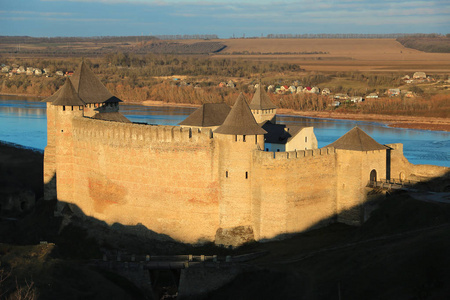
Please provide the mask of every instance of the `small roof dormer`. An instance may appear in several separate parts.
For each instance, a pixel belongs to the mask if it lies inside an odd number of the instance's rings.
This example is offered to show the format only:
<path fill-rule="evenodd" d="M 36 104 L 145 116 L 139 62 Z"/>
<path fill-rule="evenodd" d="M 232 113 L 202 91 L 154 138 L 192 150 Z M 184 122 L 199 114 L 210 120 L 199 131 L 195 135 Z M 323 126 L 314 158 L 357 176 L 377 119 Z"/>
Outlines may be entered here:
<path fill-rule="evenodd" d="M 263 135 L 267 132 L 259 126 L 255 120 L 251 111 L 243 94 L 241 93 L 237 99 L 234 105 L 222 125 L 215 130 L 214 133 L 232 135 Z"/>
<path fill-rule="evenodd" d="M 64 85 L 52 96 L 46 99 L 47 101 L 45 102 L 50 102 L 53 104 L 51 105 L 60 106 L 84 106 L 85 102 L 81 99 L 75 90 L 70 80 L 71 79 L 66 79 L 66 81 Z"/>

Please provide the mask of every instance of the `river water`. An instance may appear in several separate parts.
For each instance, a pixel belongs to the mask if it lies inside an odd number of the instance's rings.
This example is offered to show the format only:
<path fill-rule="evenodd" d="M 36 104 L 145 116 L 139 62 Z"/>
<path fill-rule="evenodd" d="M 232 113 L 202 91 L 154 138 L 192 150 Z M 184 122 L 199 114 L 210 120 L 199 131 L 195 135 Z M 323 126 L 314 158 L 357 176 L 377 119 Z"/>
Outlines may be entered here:
<path fill-rule="evenodd" d="M 396 143 L 403 143 L 405 157 L 414 164 L 431 164 L 450 167 L 450 133 L 446 132 L 394 128 L 390 128 L 381 123 L 360 121 L 323 119 L 309 118 L 296 116 L 278 115 L 276 121 L 290 125 L 313 126 L 320 148 L 333 142 L 357 125 L 381 144 Z M 18 144 L 27 147 L 43 150 L 46 145 L 46 103 L 41 102 L 35 98 L 18 96 L 0 96 L 0 140 Z M 149 124 L 168 125 L 176 125 L 187 117 L 196 108 L 164 107 L 156 107 L 137 105 L 121 105 L 120 111 L 133 122 L 144 122 Z"/>

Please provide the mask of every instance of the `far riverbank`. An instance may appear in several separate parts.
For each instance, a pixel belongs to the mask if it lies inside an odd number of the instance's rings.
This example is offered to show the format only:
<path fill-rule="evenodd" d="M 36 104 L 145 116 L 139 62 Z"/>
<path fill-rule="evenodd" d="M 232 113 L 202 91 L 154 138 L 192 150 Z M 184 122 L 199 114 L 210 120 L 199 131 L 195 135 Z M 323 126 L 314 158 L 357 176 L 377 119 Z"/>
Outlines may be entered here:
<path fill-rule="evenodd" d="M 277 109 L 277 113 L 290 116 L 300 116 L 323 119 L 345 120 L 368 121 L 377 122 L 385 124 L 390 127 L 397 128 L 414 129 L 450 132 L 450 118 L 425 117 L 415 116 L 390 115 L 374 114 L 343 113 L 331 111 L 295 111 L 291 109 Z M 193 108 L 199 107 L 201 105 L 180 103 L 169 103 L 161 101 L 147 100 L 142 102 L 136 101 L 125 101 L 121 104 L 136 104 L 148 106 L 159 106 Z M 0 93 L 0 95 L 27 97 L 32 97 L 44 99 L 45 97 L 36 96 L 29 94 L 4 94 Z"/>
<path fill-rule="evenodd" d="M 425 117 L 411 116 L 401 116 L 374 114 L 362 114 L 342 113 L 330 111 L 295 111 L 291 109 L 277 109 L 277 113 L 280 114 L 292 116 L 300 116 L 323 119 L 355 120 L 358 121 L 371 121 L 385 124 L 390 127 L 397 128 L 417 129 L 422 130 L 443 131 L 450 132 L 450 118 Z M 160 101 L 147 100 L 142 102 L 125 102 L 132 104 L 139 104 L 147 106 L 162 106 L 185 107 L 198 107 L 201 105 L 177 103 L 168 103 Z"/>

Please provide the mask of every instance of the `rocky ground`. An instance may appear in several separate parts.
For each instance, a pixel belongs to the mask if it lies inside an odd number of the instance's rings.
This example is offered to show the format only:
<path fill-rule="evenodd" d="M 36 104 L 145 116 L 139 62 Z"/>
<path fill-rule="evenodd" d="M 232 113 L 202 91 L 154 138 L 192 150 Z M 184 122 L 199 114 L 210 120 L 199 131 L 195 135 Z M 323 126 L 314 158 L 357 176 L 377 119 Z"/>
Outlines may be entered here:
<path fill-rule="evenodd" d="M 0 172 L 3 186 L 16 186 L 34 192 L 37 201 L 33 207 L 8 217 L 8 212 L 3 210 L 0 225 L 0 298 L 20 296 L 24 299 L 151 299 L 132 283 L 118 274 L 91 267 L 88 263 L 92 259 L 101 259 L 103 252 L 112 253 L 116 252 L 142 254 L 193 254 L 218 255 L 223 258 L 227 255 L 263 252 L 267 255 L 244 263 L 234 278 L 219 289 L 204 295 L 203 299 L 445 299 L 450 293 L 450 256 L 446 255 L 450 252 L 450 204 L 436 201 L 420 192 L 417 197 L 407 192 L 399 192 L 381 201 L 379 208 L 373 212 L 371 217 L 361 228 L 337 224 L 303 233 L 292 235 L 283 240 L 274 240 L 263 243 L 251 243 L 234 250 L 218 248 L 210 244 L 199 247 L 183 244 L 139 226 L 108 225 L 101 221 L 90 218 L 78 218 L 67 211 L 65 217 L 55 217 L 53 213 L 56 202 L 43 201 L 40 197 L 42 193 L 42 153 L 5 144 L 0 144 Z M 448 185 L 449 176 L 428 183 L 429 187 L 435 190 Z"/>

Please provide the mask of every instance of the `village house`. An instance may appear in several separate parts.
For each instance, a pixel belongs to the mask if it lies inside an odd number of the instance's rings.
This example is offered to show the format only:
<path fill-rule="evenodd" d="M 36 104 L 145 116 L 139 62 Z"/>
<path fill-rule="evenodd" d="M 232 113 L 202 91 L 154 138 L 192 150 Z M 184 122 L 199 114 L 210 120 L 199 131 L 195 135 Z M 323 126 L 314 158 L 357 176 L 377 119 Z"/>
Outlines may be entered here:
<path fill-rule="evenodd" d="M 363 100 L 363 97 L 359 96 L 352 96 L 351 98 L 350 96 L 350 101 L 353 103 L 358 103 L 363 102 L 364 98 Z"/>
<path fill-rule="evenodd" d="M 26 75 L 34 75 L 35 68 L 31 67 L 27 67 L 26 71 Z"/>
<path fill-rule="evenodd" d="M 302 93 L 303 93 L 303 86 L 297 86 L 297 93 L 296 91 L 297 94 Z"/>
<path fill-rule="evenodd" d="M 426 78 L 427 77 L 425 72 L 415 72 L 413 75 L 413 79 L 421 80 L 425 80 Z"/>
<path fill-rule="evenodd" d="M 19 74 L 25 74 L 26 72 L 26 70 L 24 66 L 20 66 L 17 70 L 16 73 Z"/>
<path fill-rule="evenodd" d="M 11 69 L 11 67 L 7 65 L 5 66 L 3 66 L 1 70 L 2 73 L 9 73 Z"/>
<path fill-rule="evenodd" d="M 227 84 L 227 87 L 231 88 L 235 88 L 236 85 L 235 84 L 232 80 L 229 80 Z"/>
<path fill-rule="evenodd" d="M 338 93 L 333 95 L 333 99 L 338 100 L 343 102 L 346 101 L 350 100 L 350 96 L 349 98 L 348 94 Z"/>
<path fill-rule="evenodd" d="M 374 92 L 375 93 L 371 93 L 365 97 L 367 98 L 365 99 L 375 99 L 379 98 L 378 94 Z"/>
<path fill-rule="evenodd" d="M 313 86 L 310 91 L 310 93 L 312 93 L 319 94 L 320 92 L 320 88 L 316 86 Z"/>
<path fill-rule="evenodd" d="M 292 93 L 294 93 L 298 90 L 297 89 L 296 87 L 291 85 L 290 87 L 289 85 L 288 91 Z"/>
<path fill-rule="evenodd" d="M 401 95 L 401 93 L 400 89 L 396 88 L 397 89 L 389 89 L 387 92 L 388 96 L 391 97 L 396 97 Z"/>
<path fill-rule="evenodd" d="M 331 92 L 329 88 L 324 88 L 321 93 L 321 94 L 326 96 L 331 94 Z"/>

